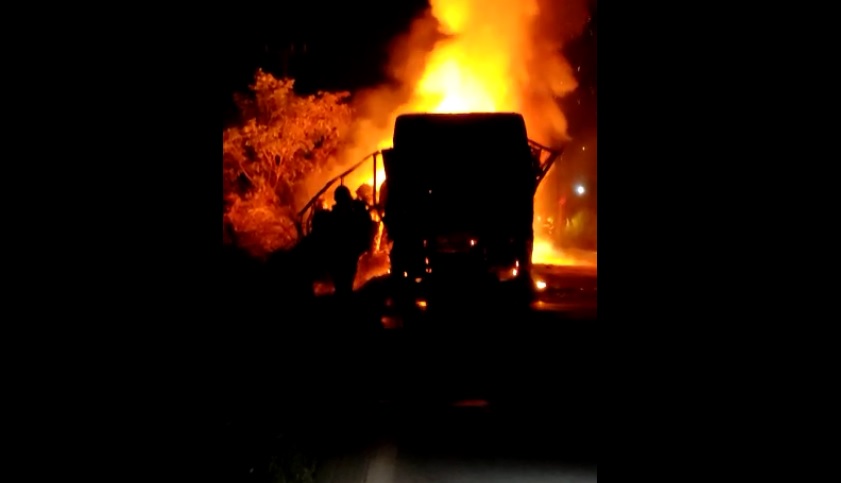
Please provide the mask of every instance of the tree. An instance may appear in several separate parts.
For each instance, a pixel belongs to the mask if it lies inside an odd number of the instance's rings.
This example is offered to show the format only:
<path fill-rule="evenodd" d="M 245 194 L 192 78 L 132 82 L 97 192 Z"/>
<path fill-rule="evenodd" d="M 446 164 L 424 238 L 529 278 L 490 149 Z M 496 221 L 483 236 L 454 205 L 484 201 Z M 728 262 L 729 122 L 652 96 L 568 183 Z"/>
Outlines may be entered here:
<path fill-rule="evenodd" d="M 223 171 L 225 207 L 224 217 L 233 228 L 238 244 L 256 256 L 264 256 L 279 249 L 290 248 L 298 240 L 294 220 L 296 209 L 296 196 L 307 176 L 324 167 L 345 141 L 352 119 L 352 109 L 346 101 L 350 94 L 321 92 L 314 95 L 300 96 L 293 91 L 294 81 L 290 79 L 277 79 L 271 74 L 258 69 L 250 96 L 236 96 L 242 119 L 241 125 L 226 129 L 223 133 Z"/>

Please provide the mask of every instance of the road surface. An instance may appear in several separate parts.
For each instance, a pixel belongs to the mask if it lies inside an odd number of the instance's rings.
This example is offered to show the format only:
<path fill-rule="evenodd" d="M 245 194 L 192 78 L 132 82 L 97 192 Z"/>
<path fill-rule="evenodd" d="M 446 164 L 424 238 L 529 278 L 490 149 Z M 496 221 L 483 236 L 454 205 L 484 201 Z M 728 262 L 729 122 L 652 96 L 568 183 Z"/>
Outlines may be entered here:
<path fill-rule="evenodd" d="M 597 466 L 595 458 L 595 428 L 591 427 L 594 410 L 586 414 L 576 413 L 579 423 L 583 418 L 587 423 L 577 425 L 570 415 L 563 415 L 560 410 L 544 411 L 532 406 L 529 412 L 498 407 L 493 402 L 479 399 L 454 402 L 447 406 L 424 405 L 382 406 L 371 421 L 372 432 L 363 431 L 361 437 L 370 443 L 354 452 L 347 452 L 322 462 L 316 480 L 320 483 L 415 483 L 438 482 L 446 483 L 495 482 L 596 482 Z"/>
<path fill-rule="evenodd" d="M 460 451 L 452 452 L 452 444 L 446 440 L 452 439 L 451 432 L 442 432 L 438 440 L 425 440 L 422 445 L 409 443 L 404 446 L 395 441 L 385 441 L 357 455 L 324 461 L 315 478 L 318 483 L 471 483 L 547 483 L 551 482 L 584 483 L 595 483 L 597 479 L 597 465 L 593 462 L 562 461 L 532 460 L 523 457 L 513 458 L 501 456 L 476 454 L 470 455 L 471 450 L 464 441 L 459 441 Z M 447 448 L 452 454 L 446 454 L 442 451 L 435 451 L 434 447 Z"/>
<path fill-rule="evenodd" d="M 446 405 L 424 404 L 402 404 L 395 401 L 381 403 L 373 411 L 360 413 L 369 424 L 359 428 L 357 438 L 365 444 L 323 459 L 316 476 L 317 483 L 397 483 L 540 482 L 594 482 L 598 479 L 595 446 L 594 410 L 564 414 L 560 408 L 547 411 L 538 404 L 514 408 L 481 399 L 455 401 Z"/>
<path fill-rule="evenodd" d="M 359 326 L 376 329 L 370 338 L 333 337 L 334 332 L 320 330 L 276 338 L 267 347 L 238 353 L 265 353 L 249 366 L 232 359 L 231 381 L 225 390 L 232 402 L 228 419 L 249 418 L 252 431 L 224 437 L 235 456 L 225 463 L 228 474 L 240 481 L 265 481 L 277 440 L 302 440 L 302 451 L 318 460 L 316 483 L 525 482 L 596 482 L 596 323 L 597 280 L 595 267 L 536 265 L 533 272 L 535 282 L 542 282 L 529 320 L 511 318 L 501 330 L 482 332 L 474 325 L 467 331 L 450 331 L 445 323 L 433 332 L 384 330 L 376 309 L 361 316 L 353 307 L 373 307 L 382 293 L 360 291 L 347 307 L 329 296 L 319 301 L 306 322 L 328 328 Z M 585 323 L 564 323 L 564 318 L 585 319 Z M 506 318 L 505 314 L 490 314 L 490 318 Z"/>
<path fill-rule="evenodd" d="M 386 443 L 361 456 L 358 461 L 344 460 L 338 464 L 332 461 L 326 463 L 316 479 L 318 483 L 509 483 L 595 483 L 597 479 L 597 467 L 593 464 L 533 462 L 501 459 L 473 460 L 461 461 L 457 458 L 447 457 L 431 458 L 402 453 L 397 445 L 390 443 Z"/>
<path fill-rule="evenodd" d="M 453 300 L 473 296 L 472 301 L 459 302 L 453 305 L 447 302 L 447 309 L 438 311 L 439 316 L 444 311 L 444 318 L 432 314 L 435 305 L 419 297 L 414 308 L 408 312 L 403 309 L 392 308 L 392 294 L 400 290 L 393 288 L 388 276 L 381 276 L 370 280 L 354 294 L 354 301 L 345 312 L 355 312 L 354 318 L 337 319 L 339 326 L 350 328 L 353 320 L 359 321 L 363 317 L 371 320 L 367 327 L 376 326 L 387 329 L 423 328 L 428 323 L 476 322 L 483 318 L 495 324 L 503 320 L 495 310 L 480 312 L 496 300 L 495 294 L 471 293 L 468 286 L 462 294 L 462 287 L 456 286 L 446 290 L 448 299 L 455 293 Z M 540 323 L 573 319 L 578 320 L 595 320 L 597 316 L 597 270 L 595 266 L 563 266 L 538 264 L 533 266 L 532 277 L 535 284 L 535 300 L 531 305 L 531 313 L 526 315 L 528 320 Z M 317 316 L 317 320 L 332 320 L 328 314 L 335 309 L 341 311 L 340 302 L 331 295 L 322 295 L 316 307 L 326 314 Z M 519 315 L 512 318 L 510 322 L 519 324 L 523 317 Z"/>
<path fill-rule="evenodd" d="M 537 300 L 533 306 L 535 310 L 542 312 L 552 312 L 559 316 L 584 319 L 594 319 L 597 314 L 597 270 L 595 266 L 569 266 L 535 265 L 533 269 L 533 277 L 535 281 L 537 290 Z"/>

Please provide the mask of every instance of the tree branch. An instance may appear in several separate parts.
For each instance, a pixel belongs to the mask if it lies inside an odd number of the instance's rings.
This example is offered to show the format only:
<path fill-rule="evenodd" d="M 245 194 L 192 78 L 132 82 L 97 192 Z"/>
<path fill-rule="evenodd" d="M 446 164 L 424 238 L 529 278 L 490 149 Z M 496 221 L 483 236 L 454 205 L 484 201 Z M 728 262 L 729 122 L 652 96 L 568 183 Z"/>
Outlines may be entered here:
<path fill-rule="evenodd" d="M 280 173 L 281 173 L 280 165 L 274 165 L 274 160 L 272 157 L 272 172 L 274 176 L 274 180 L 272 184 L 272 190 L 276 190 L 282 177 Z M 281 166 L 283 163 L 283 159 L 281 159 Z"/>
<path fill-rule="evenodd" d="M 257 186 L 255 180 L 248 174 L 246 170 L 242 164 L 241 160 L 237 160 L 240 170 L 246 177 L 252 185 L 256 187 Z"/>

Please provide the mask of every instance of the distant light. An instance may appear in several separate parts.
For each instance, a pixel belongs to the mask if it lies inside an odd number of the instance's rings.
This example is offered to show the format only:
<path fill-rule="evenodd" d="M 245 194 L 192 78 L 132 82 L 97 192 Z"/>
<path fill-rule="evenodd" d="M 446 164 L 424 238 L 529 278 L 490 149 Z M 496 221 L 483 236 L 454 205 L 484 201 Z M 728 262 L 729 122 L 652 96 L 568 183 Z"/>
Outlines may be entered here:
<path fill-rule="evenodd" d="M 518 273 L 518 269 L 517 268 L 513 268 L 515 269 L 512 269 L 511 274 L 512 272 L 512 276 L 516 277 Z"/>
<path fill-rule="evenodd" d="M 475 246 L 476 244 L 476 240 L 472 239 L 471 239 L 469 243 L 470 243 L 470 246 Z"/>
<path fill-rule="evenodd" d="M 582 146 L 582 151 L 585 151 L 586 150 L 586 146 Z"/>
<path fill-rule="evenodd" d="M 539 290 L 543 290 L 545 289 L 547 285 L 545 281 L 539 280 L 535 283 L 537 289 Z"/>
<path fill-rule="evenodd" d="M 578 185 L 576 188 L 576 192 L 580 195 L 582 195 L 585 193 L 585 189 L 582 185 Z"/>

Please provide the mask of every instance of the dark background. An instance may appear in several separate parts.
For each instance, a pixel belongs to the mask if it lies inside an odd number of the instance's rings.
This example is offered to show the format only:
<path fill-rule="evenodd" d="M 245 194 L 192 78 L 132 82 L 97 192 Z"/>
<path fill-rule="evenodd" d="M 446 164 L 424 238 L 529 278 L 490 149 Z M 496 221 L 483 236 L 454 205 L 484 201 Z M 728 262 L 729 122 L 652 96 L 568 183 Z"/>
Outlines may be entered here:
<path fill-rule="evenodd" d="M 232 92 L 246 90 L 257 68 L 261 67 L 279 77 L 285 75 L 296 79 L 296 88 L 301 92 L 311 92 L 317 90 L 351 90 L 378 85 L 384 80 L 383 74 L 389 54 L 390 41 L 407 30 L 412 19 L 428 6 L 425 0 L 410 0 L 398 2 L 378 2 L 364 0 L 356 2 L 339 2 L 329 5 L 315 2 L 300 4 L 284 4 L 266 9 L 230 22 L 225 30 L 231 39 L 222 46 L 222 87 L 224 112 L 229 120 L 234 108 L 231 102 Z"/>
<path fill-rule="evenodd" d="M 6 30 L 6 116 L 14 133 L 5 167 L 7 279 L 9 365 L 7 416 L 14 424 L 16 449 L 35 449 L 25 471 L 60 474 L 190 478 L 206 469 L 208 432 L 219 396 L 210 383 L 220 367 L 220 355 L 240 353 L 225 336 L 238 330 L 236 315 L 218 312 L 214 301 L 226 296 L 217 273 L 219 244 L 219 107 L 220 46 L 229 45 L 243 28 L 242 18 L 266 18 L 264 14 L 227 5 L 219 10 L 168 11 L 132 8 L 111 17 L 75 8 L 17 12 L 6 19 L 17 30 Z M 627 481 L 637 475 L 656 480 L 720 477 L 725 470 L 756 479 L 762 471 L 783 472 L 767 458 L 779 454 L 768 418 L 759 418 L 758 408 L 780 403 L 780 385 L 828 363 L 819 361 L 807 371 L 792 370 L 794 359 L 813 360 L 823 353 L 814 340 L 800 340 L 810 353 L 801 355 L 792 340 L 804 338 L 790 327 L 815 318 L 822 305 L 794 300 L 803 294 L 816 303 L 827 295 L 815 276 L 785 263 L 769 263 L 768 250 L 780 246 L 779 211 L 766 208 L 792 180 L 771 179 L 773 163 L 830 159 L 833 152 L 812 141 L 824 131 L 784 120 L 813 118 L 774 101 L 774 84 L 788 65 L 820 67 L 826 62 L 795 62 L 821 46 L 818 40 L 784 50 L 788 41 L 820 35 L 812 20 L 802 22 L 807 30 L 784 37 L 780 25 L 795 27 L 793 9 L 772 20 L 747 7 L 683 4 L 666 7 L 626 2 L 605 3 L 598 8 L 602 28 L 599 43 L 599 307 L 598 396 L 602 403 L 599 480 Z M 631 228 L 626 224 L 638 206 L 681 215 L 640 220 Z M 786 85 L 817 81 L 806 75 L 786 77 Z M 770 379 L 773 372 L 775 395 L 756 394 Z M 715 230 L 701 229 L 712 213 L 716 214 Z M 796 85 L 796 93 L 815 92 L 815 85 Z M 754 447 L 769 450 L 756 459 Z"/>

